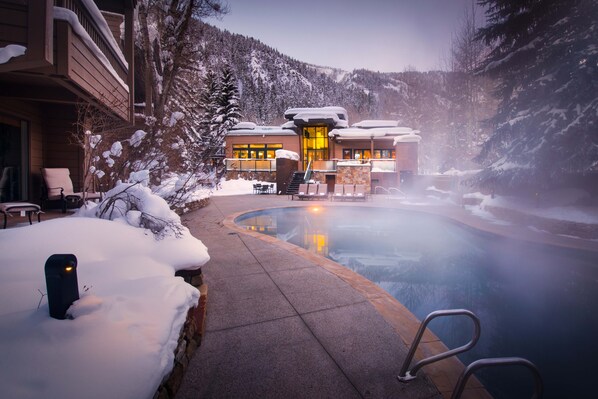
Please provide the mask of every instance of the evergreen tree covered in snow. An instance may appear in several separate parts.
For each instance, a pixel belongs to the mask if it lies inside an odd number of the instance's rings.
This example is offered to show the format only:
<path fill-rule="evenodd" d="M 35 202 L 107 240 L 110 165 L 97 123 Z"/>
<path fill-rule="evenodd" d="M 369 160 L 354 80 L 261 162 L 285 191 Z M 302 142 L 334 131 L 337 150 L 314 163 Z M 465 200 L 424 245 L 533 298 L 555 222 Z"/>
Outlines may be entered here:
<path fill-rule="evenodd" d="M 216 99 L 218 106 L 214 118 L 214 122 L 218 127 L 218 134 L 225 135 L 228 130 L 238 123 L 242 117 L 239 105 L 239 98 L 236 80 L 231 68 L 227 66 L 223 70 L 220 80 L 218 97 Z"/>
<path fill-rule="evenodd" d="M 201 149 L 200 161 L 212 167 L 211 173 L 216 179 L 220 177 L 224 170 L 223 165 L 218 161 L 224 154 L 224 143 L 227 132 L 242 119 L 239 103 L 237 84 L 232 70 L 225 66 L 220 76 L 216 75 L 212 70 L 208 70 L 203 81 L 204 87 L 200 104 L 202 111 L 198 129 L 200 133 Z"/>
<path fill-rule="evenodd" d="M 480 30 L 480 37 L 494 48 L 480 69 L 490 76 L 498 79 L 497 93 L 500 100 L 498 112 L 494 120 L 495 132 L 484 145 L 478 160 L 485 162 L 485 168 L 477 177 L 478 183 L 494 185 L 498 188 L 545 187 L 561 185 L 568 177 L 598 172 L 598 37 L 598 0 L 481 0 L 480 4 L 486 6 L 488 25 Z"/>

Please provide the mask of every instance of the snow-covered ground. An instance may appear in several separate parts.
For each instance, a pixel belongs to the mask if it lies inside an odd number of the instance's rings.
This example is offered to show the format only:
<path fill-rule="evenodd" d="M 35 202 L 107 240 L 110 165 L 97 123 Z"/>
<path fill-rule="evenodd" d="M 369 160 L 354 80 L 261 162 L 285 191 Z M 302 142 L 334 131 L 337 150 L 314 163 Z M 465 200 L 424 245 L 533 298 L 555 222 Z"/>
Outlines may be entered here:
<path fill-rule="evenodd" d="M 199 267 L 209 260 L 206 247 L 183 227 L 178 238 L 169 233 L 159 239 L 148 230 L 130 225 L 139 222 L 139 211 L 130 211 L 115 220 L 73 216 L 48 221 L 23 228 L 0 230 L 0 396 L 9 398 L 151 398 L 164 377 L 172 369 L 175 349 L 188 309 L 198 304 L 199 292 L 174 274 L 176 270 Z M 74 254 L 78 260 L 77 275 L 81 298 L 68 310 L 73 319 L 59 320 L 49 317 L 44 267 L 46 260 L 53 254 Z M 163 207 L 166 203 L 156 196 L 144 198 L 145 210 L 177 222 L 177 214 L 165 214 Z M 80 213 L 91 213 L 93 208 Z"/>

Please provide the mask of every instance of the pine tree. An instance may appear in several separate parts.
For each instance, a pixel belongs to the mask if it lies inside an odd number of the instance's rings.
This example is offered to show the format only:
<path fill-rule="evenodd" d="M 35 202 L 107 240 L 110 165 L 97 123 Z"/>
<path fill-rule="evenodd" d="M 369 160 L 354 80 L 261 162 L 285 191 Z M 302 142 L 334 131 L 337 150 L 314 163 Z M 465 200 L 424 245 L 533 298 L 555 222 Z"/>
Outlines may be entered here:
<path fill-rule="evenodd" d="M 529 187 L 536 189 L 560 185 L 572 176 L 596 173 L 598 165 L 598 94 L 598 51 L 596 45 L 598 41 L 598 0 L 481 0 L 481 4 L 487 7 L 488 26 L 480 30 L 480 37 L 494 48 L 482 66 L 482 71 L 499 80 L 497 91 L 500 101 L 499 109 L 494 120 L 495 132 L 485 144 L 478 159 L 484 162 L 486 167 L 477 177 L 477 183 L 495 185 L 497 189 Z"/>

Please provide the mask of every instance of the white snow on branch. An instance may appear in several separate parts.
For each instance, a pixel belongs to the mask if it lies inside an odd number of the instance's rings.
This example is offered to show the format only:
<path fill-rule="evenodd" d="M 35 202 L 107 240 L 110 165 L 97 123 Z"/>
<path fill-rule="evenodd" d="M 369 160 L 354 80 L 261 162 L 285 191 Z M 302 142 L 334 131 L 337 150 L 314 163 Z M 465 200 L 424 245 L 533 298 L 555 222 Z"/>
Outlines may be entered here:
<path fill-rule="evenodd" d="M 145 131 L 141 130 L 137 130 L 129 139 L 129 143 L 134 147 L 138 147 L 141 143 L 143 139 L 147 134 Z"/>

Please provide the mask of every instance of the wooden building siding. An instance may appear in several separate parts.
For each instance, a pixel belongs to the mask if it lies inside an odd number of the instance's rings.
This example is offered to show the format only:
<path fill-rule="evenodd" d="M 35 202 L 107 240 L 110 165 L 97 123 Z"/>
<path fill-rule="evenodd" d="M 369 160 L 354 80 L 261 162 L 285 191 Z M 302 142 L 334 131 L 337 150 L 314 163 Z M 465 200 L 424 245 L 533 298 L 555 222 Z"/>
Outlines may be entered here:
<path fill-rule="evenodd" d="M 124 23 L 124 16 L 120 14 L 102 11 L 102 14 L 107 23 L 110 30 L 116 41 L 119 45 L 122 51 L 123 50 L 122 46 L 121 31 L 121 24 Z"/>
<path fill-rule="evenodd" d="M 129 120 L 129 90 L 120 83 L 80 38 L 73 32 L 69 24 L 64 21 L 56 21 L 57 43 L 59 48 L 66 44 L 68 51 L 58 51 L 57 56 L 62 58 L 56 59 L 57 73 L 65 73 L 66 77 L 103 105 L 119 115 L 122 119 Z"/>
<path fill-rule="evenodd" d="M 18 44 L 27 48 L 26 53 L 21 56 L 13 58 L 4 64 L 0 64 L 0 72 L 23 70 L 49 65 L 52 61 L 52 8 L 53 4 L 51 0 L 40 0 L 23 2 L 22 0 L 0 0 L 0 46 L 3 47 L 10 44 Z"/>
<path fill-rule="evenodd" d="M 28 30 L 27 22 L 28 18 L 28 10 L 26 6 L 21 4 L 15 4 L 11 2 L 0 1 L 0 48 L 10 44 L 15 44 L 27 46 L 28 42 L 27 32 Z"/>
<path fill-rule="evenodd" d="M 44 167 L 65 167 L 69 168 L 75 191 L 82 187 L 83 171 L 82 172 L 83 160 L 82 149 L 76 145 L 71 137 L 76 131 L 76 111 L 75 106 L 70 105 L 48 104 L 44 108 L 44 139 L 43 143 L 44 149 Z"/>

